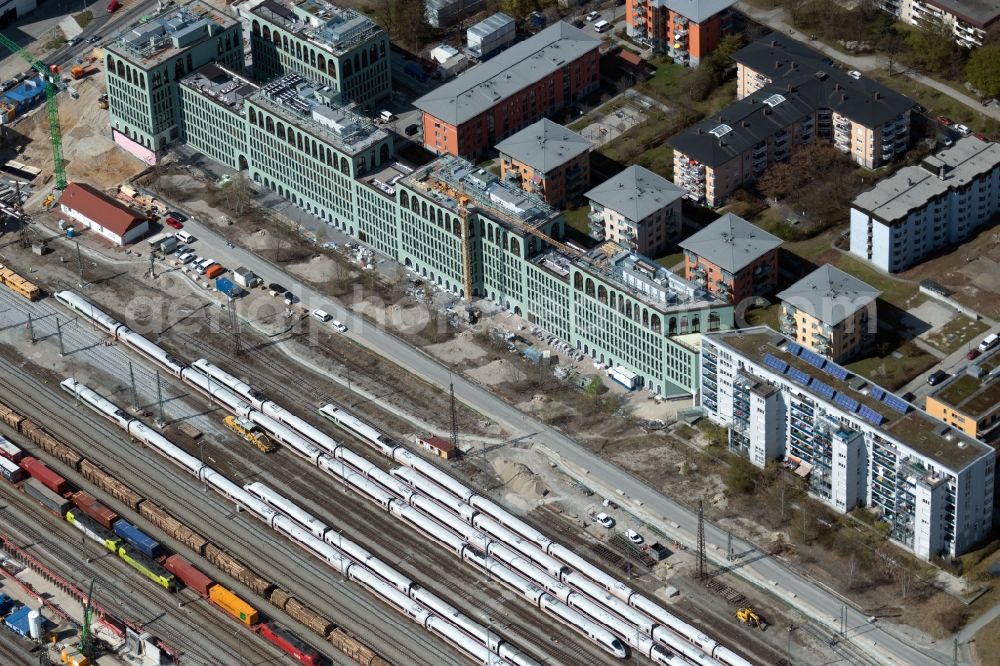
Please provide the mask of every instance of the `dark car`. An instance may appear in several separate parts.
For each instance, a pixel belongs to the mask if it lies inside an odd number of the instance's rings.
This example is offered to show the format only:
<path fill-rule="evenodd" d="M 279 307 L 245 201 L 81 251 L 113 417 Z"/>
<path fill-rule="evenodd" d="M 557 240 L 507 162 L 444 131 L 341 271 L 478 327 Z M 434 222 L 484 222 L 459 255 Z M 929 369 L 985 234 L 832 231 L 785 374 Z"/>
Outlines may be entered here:
<path fill-rule="evenodd" d="M 939 370 L 933 373 L 928 377 L 927 381 L 929 385 L 934 386 L 939 384 L 949 377 L 949 375 L 943 371 Z"/>
<path fill-rule="evenodd" d="M 181 221 L 172 216 L 170 216 L 165 219 L 166 224 L 175 229 L 182 229 L 183 225 Z"/>
<path fill-rule="evenodd" d="M 283 296 L 288 290 L 281 285 L 277 283 L 270 283 L 268 286 L 268 290 L 275 296 Z"/>
<path fill-rule="evenodd" d="M 978 357 L 981 353 L 978 348 L 972 348 L 966 353 L 965 358 L 971 361 Z"/>
<path fill-rule="evenodd" d="M 574 27 L 582 29 L 586 25 L 584 21 L 580 19 L 578 19 L 573 22 Z"/>
<path fill-rule="evenodd" d="M 412 136 L 416 134 L 419 130 L 419 126 L 415 123 L 407 126 L 404 131 L 407 136 Z"/>
<path fill-rule="evenodd" d="M 168 216 L 172 218 L 181 223 L 185 222 L 189 219 L 185 214 L 175 211 L 168 211 Z"/>
<path fill-rule="evenodd" d="M 937 122 L 945 126 L 950 126 L 954 124 L 954 121 L 944 116 L 937 116 Z"/>

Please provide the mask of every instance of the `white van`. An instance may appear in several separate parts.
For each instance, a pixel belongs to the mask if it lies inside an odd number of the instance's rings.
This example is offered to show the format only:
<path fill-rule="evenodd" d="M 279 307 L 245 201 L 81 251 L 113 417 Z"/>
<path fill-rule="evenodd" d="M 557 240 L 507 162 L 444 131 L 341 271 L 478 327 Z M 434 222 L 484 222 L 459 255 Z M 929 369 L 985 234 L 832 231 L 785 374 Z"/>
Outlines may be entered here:
<path fill-rule="evenodd" d="M 188 244 L 192 243 L 195 239 L 192 235 L 185 231 L 181 230 L 177 231 L 173 234 L 179 241 Z"/>
<path fill-rule="evenodd" d="M 382 110 L 379 115 L 379 118 L 382 122 L 387 123 L 395 121 L 397 118 L 393 113 L 387 110 Z"/>
<path fill-rule="evenodd" d="M 613 26 L 609 21 L 605 20 L 601 20 L 594 24 L 594 30 L 599 33 L 605 32 L 613 27 Z"/>
<path fill-rule="evenodd" d="M 979 347 L 979 351 L 984 353 L 990 350 L 1000 342 L 1000 334 L 995 333 L 988 336 L 980 343 Z"/>
<path fill-rule="evenodd" d="M 312 311 L 311 316 L 321 322 L 326 322 L 331 320 L 332 316 L 328 313 L 322 310 L 319 309 Z"/>
<path fill-rule="evenodd" d="M 213 259 L 205 259 L 200 262 L 194 266 L 195 270 L 198 275 L 203 275 L 210 266 L 217 262 Z"/>

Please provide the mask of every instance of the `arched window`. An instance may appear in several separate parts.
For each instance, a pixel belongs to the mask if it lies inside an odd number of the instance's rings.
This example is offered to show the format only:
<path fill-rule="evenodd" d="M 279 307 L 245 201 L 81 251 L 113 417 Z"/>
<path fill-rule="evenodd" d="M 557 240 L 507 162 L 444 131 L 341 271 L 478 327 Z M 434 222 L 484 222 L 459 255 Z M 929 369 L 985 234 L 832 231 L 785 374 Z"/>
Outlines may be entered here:
<path fill-rule="evenodd" d="M 677 332 L 677 321 L 676 317 L 671 317 L 668 321 L 668 335 L 675 335 Z"/>
<path fill-rule="evenodd" d="M 441 209 L 437 209 L 436 222 L 437 226 L 441 227 L 443 224 L 443 214 Z M 432 210 L 432 217 L 431 221 L 433 222 L 434 215 Z"/>
<path fill-rule="evenodd" d="M 267 117 L 265 123 L 266 123 L 265 127 L 266 131 L 270 134 L 274 134 L 275 130 L 273 121 L 271 117 Z"/>
<path fill-rule="evenodd" d="M 650 323 L 652 330 L 656 333 L 660 333 L 662 329 L 660 316 L 654 313 L 651 317 Z"/>
<path fill-rule="evenodd" d="M 693 315 L 691 322 L 691 333 L 700 333 L 700 317 L 697 315 Z"/>
<path fill-rule="evenodd" d="M 512 237 L 510 243 L 510 251 L 514 254 L 520 256 L 520 245 L 517 239 Z"/>
<path fill-rule="evenodd" d="M 256 113 L 254 109 L 250 107 L 248 114 L 249 119 L 250 123 L 255 125 L 257 121 L 256 120 Z"/>
<path fill-rule="evenodd" d="M 317 63 L 316 65 L 318 69 L 325 72 L 327 67 L 326 59 L 322 54 L 318 54 L 317 59 Z"/>
<path fill-rule="evenodd" d="M 309 49 L 309 54 L 310 66 L 314 68 L 317 66 L 317 62 L 315 50 Z"/>
<path fill-rule="evenodd" d="M 717 331 L 720 327 L 720 318 L 719 314 L 713 311 L 714 312 L 710 312 L 708 322 L 709 320 L 709 332 Z"/>
<path fill-rule="evenodd" d="M 688 317 L 685 315 L 680 317 L 680 325 L 679 330 L 680 334 L 688 334 Z"/>
<path fill-rule="evenodd" d="M 582 290 L 583 286 L 583 277 L 581 273 L 574 273 L 574 288 L 577 290 Z"/>
<path fill-rule="evenodd" d="M 335 60 L 332 59 L 328 61 L 327 67 L 327 71 L 328 75 L 334 79 L 338 78 L 337 77 L 337 73 L 335 65 Z"/>
<path fill-rule="evenodd" d="M 428 216 L 428 208 L 426 204 L 426 202 L 421 202 L 421 217 L 425 219 L 429 219 Z"/>
<path fill-rule="evenodd" d="M 281 36 L 282 40 L 282 46 L 284 51 L 289 52 L 289 42 L 287 36 L 283 35 Z"/>
<path fill-rule="evenodd" d="M 360 54 L 356 53 L 353 58 L 354 70 L 359 73 L 362 68 L 360 61 Z"/>
<path fill-rule="evenodd" d="M 405 190 L 400 192 L 400 202 L 402 207 L 407 208 L 409 207 L 409 195 Z"/>
<path fill-rule="evenodd" d="M 294 147 L 296 142 L 295 143 L 295 138 L 296 132 L 289 126 L 287 133 L 287 141 L 290 146 Z"/>
<path fill-rule="evenodd" d="M 186 71 L 190 72 L 193 71 L 193 58 L 191 53 L 188 53 L 186 57 Z"/>
<path fill-rule="evenodd" d="M 585 282 L 585 292 L 587 296 L 594 297 L 595 293 L 595 286 L 593 281 L 591 278 L 587 278 Z"/>
<path fill-rule="evenodd" d="M 632 317 L 632 305 L 631 301 L 627 301 L 625 305 L 625 314 L 627 318 L 631 319 Z"/>
<path fill-rule="evenodd" d="M 648 310 L 644 309 L 642 311 L 642 325 L 646 327 L 650 326 L 649 325 L 649 314 Z"/>
<path fill-rule="evenodd" d="M 378 52 L 376 46 L 373 44 L 370 49 L 370 62 L 374 64 L 378 58 Z"/>
<path fill-rule="evenodd" d="M 138 72 L 137 77 L 138 75 L 138 84 L 140 87 L 145 88 L 145 80 L 144 75 L 142 72 Z"/>
<path fill-rule="evenodd" d="M 303 59 L 302 52 L 301 43 L 297 42 L 295 44 L 295 53 L 296 57 L 299 61 Z"/>
<path fill-rule="evenodd" d="M 286 136 L 285 133 L 285 127 L 282 122 L 278 122 L 276 126 L 276 135 L 280 140 L 284 141 Z"/>
<path fill-rule="evenodd" d="M 452 219 L 452 225 L 453 233 L 457 236 L 461 236 L 461 227 L 459 219 L 457 217 Z"/>
<path fill-rule="evenodd" d="M 352 62 L 349 58 L 344 60 L 343 65 L 343 75 L 345 79 L 351 76 L 353 71 Z"/>
<path fill-rule="evenodd" d="M 387 162 L 389 159 L 389 149 L 387 144 L 382 144 L 379 151 L 379 163 L 381 164 Z"/>
<path fill-rule="evenodd" d="M 488 240 L 491 244 L 493 241 L 493 227 L 488 225 L 487 230 L 487 234 Z"/>
<path fill-rule="evenodd" d="M 368 56 L 366 51 L 361 53 L 361 68 L 367 68 L 368 66 Z"/>
<path fill-rule="evenodd" d="M 335 163 L 333 154 L 330 148 L 326 148 L 326 157 L 325 162 L 327 166 L 333 166 Z"/>
<path fill-rule="evenodd" d="M 318 152 L 318 148 L 316 143 L 315 140 L 311 140 L 312 147 L 312 157 L 315 159 L 319 159 Z"/>
<path fill-rule="evenodd" d="M 252 34 L 256 36 L 261 36 L 261 27 L 258 21 L 254 20 L 252 23 Z M 270 37 L 269 29 L 265 25 L 264 30 L 264 34 L 265 38 L 269 39 Z"/>
<path fill-rule="evenodd" d="M 304 151 L 303 144 L 303 135 L 297 131 L 296 136 L 296 143 L 297 147 L 300 151 Z"/>
<path fill-rule="evenodd" d="M 597 298 L 601 303 L 606 304 L 608 303 L 608 293 L 606 289 L 603 285 L 599 285 L 597 291 Z"/>
<path fill-rule="evenodd" d="M 411 209 L 414 214 L 419 214 L 420 202 L 418 198 L 414 196 L 411 200 Z"/>
<path fill-rule="evenodd" d="M 115 62 L 112 56 L 109 54 L 107 57 L 106 63 L 107 71 L 115 72 Z"/>
<path fill-rule="evenodd" d="M 342 157 L 341 162 L 340 169 L 343 174 L 350 175 L 350 166 L 349 162 L 346 157 Z"/>
<path fill-rule="evenodd" d="M 272 36 L 274 44 L 276 48 L 282 48 L 282 37 L 276 29 Z"/>

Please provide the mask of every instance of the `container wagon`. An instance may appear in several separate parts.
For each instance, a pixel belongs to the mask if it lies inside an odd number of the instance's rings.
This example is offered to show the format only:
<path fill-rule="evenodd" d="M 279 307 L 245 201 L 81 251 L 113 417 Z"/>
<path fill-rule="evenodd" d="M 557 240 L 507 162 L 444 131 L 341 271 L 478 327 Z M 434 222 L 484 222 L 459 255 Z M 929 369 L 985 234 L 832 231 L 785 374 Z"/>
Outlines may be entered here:
<path fill-rule="evenodd" d="M 0 475 L 2 475 L 4 479 L 11 483 L 16 483 L 24 478 L 24 471 L 15 463 L 5 458 L 0 458 Z"/>
<path fill-rule="evenodd" d="M 239 597 L 220 584 L 216 584 L 209 588 L 209 599 L 227 613 L 247 626 L 252 626 L 259 623 L 259 612 Z"/>
<path fill-rule="evenodd" d="M 25 480 L 22 486 L 26 494 L 30 496 L 47 508 L 61 516 L 64 516 L 70 505 L 69 501 L 53 492 L 48 488 L 40 483 L 36 478 L 30 478 Z"/>
<path fill-rule="evenodd" d="M 161 556 L 163 548 L 161 544 L 124 519 L 119 518 L 113 525 L 114 532 L 128 542 L 144 555 L 149 558 L 155 558 Z"/>
<path fill-rule="evenodd" d="M 118 557 L 155 583 L 171 592 L 176 591 L 176 581 L 174 576 L 157 562 L 139 551 L 136 547 L 126 543 L 118 548 Z"/>
<path fill-rule="evenodd" d="M 195 566 L 179 555 L 174 554 L 168 557 L 163 562 L 164 568 L 172 574 L 189 588 L 195 591 L 203 597 L 208 597 L 210 588 L 217 583 L 200 571 Z"/>
<path fill-rule="evenodd" d="M 57 495 L 64 495 L 70 488 L 69 484 L 64 478 L 57 474 L 36 458 L 30 456 L 26 456 L 19 462 L 20 467 L 38 482 L 43 485 Z"/>
<path fill-rule="evenodd" d="M 81 512 L 95 521 L 106 529 L 113 529 L 113 525 L 119 518 L 118 514 L 105 506 L 87 493 L 82 491 L 78 491 L 70 496 L 71 500 Z"/>
<path fill-rule="evenodd" d="M 5 438 L 0 437 L 0 456 L 1 456 L 15 463 L 19 463 L 24 456 L 24 454 L 22 450 L 14 444 Z"/>

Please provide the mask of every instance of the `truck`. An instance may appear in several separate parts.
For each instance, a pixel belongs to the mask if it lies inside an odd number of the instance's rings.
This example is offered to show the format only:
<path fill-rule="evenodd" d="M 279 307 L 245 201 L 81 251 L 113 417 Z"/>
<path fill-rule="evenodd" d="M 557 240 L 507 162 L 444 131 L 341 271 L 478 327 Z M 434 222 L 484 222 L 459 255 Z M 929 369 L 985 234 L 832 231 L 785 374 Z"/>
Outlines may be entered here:
<path fill-rule="evenodd" d="M 242 288 L 229 279 L 220 277 L 216 279 L 216 290 L 231 298 L 237 298 L 243 294 Z"/>
<path fill-rule="evenodd" d="M 238 417 L 230 415 L 224 418 L 224 423 L 228 428 L 247 441 L 251 443 L 259 450 L 264 453 L 270 453 L 276 448 L 267 435 L 260 431 L 256 424 L 242 417 Z"/>
<path fill-rule="evenodd" d="M 241 266 L 233 271 L 234 280 L 237 284 L 246 289 L 251 289 L 263 283 L 261 278 L 247 268 Z"/>
<path fill-rule="evenodd" d="M 86 77 L 95 72 L 95 68 L 91 67 L 78 66 L 73 66 L 70 72 L 71 75 L 74 80 L 78 80 Z"/>

